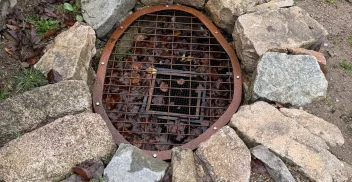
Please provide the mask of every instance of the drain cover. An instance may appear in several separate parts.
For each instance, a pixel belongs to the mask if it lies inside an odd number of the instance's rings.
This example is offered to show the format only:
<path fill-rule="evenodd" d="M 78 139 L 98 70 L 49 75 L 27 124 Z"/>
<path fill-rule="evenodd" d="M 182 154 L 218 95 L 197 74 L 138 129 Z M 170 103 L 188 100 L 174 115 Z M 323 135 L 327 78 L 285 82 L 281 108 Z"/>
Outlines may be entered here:
<path fill-rule="evenodd" d="M 215 26 L 201 13 L 191 8 L 178 5 L 173 6 L 156 6 L 142 9 L 128 17 L 116 30 L 109 40 L 102 55 L 95 85 L 94 94 L 95 111 L 103 116 L 117 144 L 124 143 L 130 143 L 144 150 L 146 154 L 166 160 L 171 157 L 171 148 L 178 146 L 195 150 L 199 143 L 204 141 L 227 123 L 239 106 L 241 98 L 241 84 L 239 64 L 233 50 Z"/>

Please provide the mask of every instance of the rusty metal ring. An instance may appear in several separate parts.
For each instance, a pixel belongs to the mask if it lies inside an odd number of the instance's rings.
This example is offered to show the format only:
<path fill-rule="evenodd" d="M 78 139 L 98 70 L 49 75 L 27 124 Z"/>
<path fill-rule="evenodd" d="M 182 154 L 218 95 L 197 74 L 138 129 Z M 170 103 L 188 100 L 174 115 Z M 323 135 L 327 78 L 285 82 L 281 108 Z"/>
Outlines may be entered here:
<path fill-rule="evenodd" d="M 191 141 L 181 146 L 183 148 L 195 150 L 200 143 L 205 141 L 219 129 L 225 126 L 239 107 L 241 101 L 242 91 L 241 72 L 238 60 L 234 51 L 220 32 L 218 28 L 204 15 L 200 12 L 192 8 L 179 5 L 174 5 L 172 6 L 157 6 L 147 7 L 140 10 L 127 17 L 114 32 L 108 41 L 104 49 L 101 57 L 94 89 L 93 98 L 94 108 L 95 112 L 100 114 L 105 121 L 117 145 L 121 143 L 130 144 L 115 128 L 111 122 L 102 104 L 103 95 L 104 79 L 106 74 L 109 58 L 117 41 L 124 32 L 132 23 L 143 15 L 165 10 L 176 10 L 188 13 L 196 17 L 207 27 L 223 48 L 231 60 L 234 75 L 234 96 L 232 101 L 223 115 L 209 128 L 203 133 Z M 147 155 L 158 158 L 162 160 L 167 160 L 171 158 L 171 150 L 161 151 L 149 151 L 143 150 Z"/>

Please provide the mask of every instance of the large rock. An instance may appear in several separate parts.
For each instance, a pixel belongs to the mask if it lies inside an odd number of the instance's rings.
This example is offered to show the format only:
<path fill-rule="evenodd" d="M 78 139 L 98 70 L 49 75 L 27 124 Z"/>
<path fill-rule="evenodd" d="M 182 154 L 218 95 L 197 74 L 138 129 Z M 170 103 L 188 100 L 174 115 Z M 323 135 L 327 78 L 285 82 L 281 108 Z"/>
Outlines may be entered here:
<path fill-rule="evenodd" d="M 188 0 L 175 0 L 176 3 L 184 5 L 192 6 L 196 8 L 200 9 L 204 7 L 206 1 L 204 0 L 190 0 L 192 1 Z"/>
<path fill-rule="evenodd" d="M 215 24 L 220 27 L 224 29 L 229 33 L 232 33 L 234 28 L 235 23 L 238 17 L 249 12 L 257 11 L 267 9 L 272 9 L 282 7 L 293 6 L 293 0 L 274 0 L 267 2 L 269 3 L 265 3 L 261 0 L 209 0 L 205 7 L 206 12 L 209 14 Z"/>
<path fill-rule="evenodd" d="M 34 67 L 42 71 L 46 75 L 52 68 L 56 71 L 62 76 L 62 80 L 83 80 L 87 81 L 89 76 L 89 67 L 91 59 L 94 55 L 96 51 L 95 46 L 95 42 L 96 38 L 94 30 L 90 26 L 82 25 L 77 22 L 76 24 L 66 31 L 61 33 L 55 38 L 55 42 L 52 46 L 42 57 L 39 61 Z"/>
<path fill-rule="evenodd" d="M 197 157 L 200 159 L 205 166 L 208 174 L 210 175 L 213 181 L 245 182 L 248 182 L 250 178 L 250 168 L 251 156 L 250 152 L 246 146 L 240 138 L 239 138 L 234 130 L 227 126 L 226 126 L 210 137 L 207 141 L 200 144 L 196 152 Z"/>
<path fill-rule="evenodd" d="M 293 109 L 283 109 L 279 110 L 265 102 L 257 102 L 253 104 L 241 107 L 231 120 L 230 125 L 236 129 L 248 145 L 256 145 L 260 144 L 268 148 L 273 152 L 290 163 L 296 165 L 301 172 L 314 181 L 326 182 L 339 181 L 347 181 L 348 173 L 347 169 L 341 161 L 329 151 L 329 145 L 341 145 L 345 142 L 339 129 L 334 125 L 327 122 L 304 111 Z"/>
<path fill-rule="evenodd" d="M 127 144 L 120 144 L 118 149 L 110 162 L 104 171 L 104 178 L 106 181 L 117 182 L 125 182 L 148 181 L 160 181 L 163 177 L 168 167 L 167 163 L 158 159 L 150 157 L 145 154 L 139 149 L 131 145 Z"/>
<path fill-rule="evenodd" d="M 17 0 L 0 0 L 0 31 L 6 28 L 6 17 L 9 12 L 9 8 L 13 8 L 17 3 Z"/>
<path fill-rule="evenodd" d="M 160 5 L 164 5 L 168 4 L 168 0 L 141 0 L 141 4 L 142 3 L 147 6 Z"/>
<path fill-rule="evenodd" d="M 64 179 L 72 173 L 71 168 L 78 164 L 90 159 L 107 161 L 114 153 L 116 146 L 105 122 L 100 115 L 91 113 L 82 113 L 82 114 L 66 116 L 57 120 L 30 133 L 24 135 L 17 139 L 10 142 L 0 149 L 0 180 L 9 181 L 21 181 L 25 182 L 30 181 L 56 181 Z"/>
<path fill-rule="evenodd" d="M 64 81 L 56 84 L 40 87 L 8 99 L 0 103 L 0 146 L 1 146 L 10 140 L 15 138 L 26 132 L 31 131 L 49 120 L 58 118 L 70 114 L 77 114 L 82 112 L 91 111 L 91 96 L 87 84 L 83 81 Z"/>
<path fill-rule="evenodd" d="M 135 5 L 137 0 L 104 0 L 106 1 L 98 0 L 81 0 L 82 8 L 82 12 L 84 20 L 96 31 L 98 37 L 103 37 L 113 28 L 115 24 L 119 22 L 133 9 Z"/>
<path fill-rule="evenodd" d="M 279 47 L 299 47 L 308 48 L 321 38 L 327 36 L 327 31 L 305 11 L 298 7 L 292 7 L 290 8 L 283 8 L 266 11 L 260 11 L 244 15 L 238 18 L 235 25 L 235 29 L 233 35 L 235 42 L 237 54 L 240 59 L 244 70 L 248 72 L 253 72 L 255 69 L 260 56 L 266 52 L 267 50 Z"/>
<path fill-rule="evenodd" d="M 188 149 L 184 149 L 177 147 L 176 147 L 172 149 L 172 159 L 171 163 L 172 173 L 172 181 L 175 182 L 197 182 L 196 169 L 194 155 L 192 150 Z"/>
<path fill-rule="evenodd" d="M 278 182 L 295 182 L 295 180 L 290 172 L 282 160 L 273 153 L 268 150 L 269 149 L 261 145 L 255 147 L 250 149 L 252 155 L 264 163 L 267 170 L 273 179 Z"/>
<path fill-rule="evenodd" d="M 252 99 L 254 100 L 261 99 L 265 99 L 285 104 L 290 104 L 299 106 L 303 106 L 326 96 L 328 85 L 328 83 L 315 57 L 308 55 L 288 55 L 284 53 L 268 52 L 261 57 L 256 70 L 253 84 Z"/>

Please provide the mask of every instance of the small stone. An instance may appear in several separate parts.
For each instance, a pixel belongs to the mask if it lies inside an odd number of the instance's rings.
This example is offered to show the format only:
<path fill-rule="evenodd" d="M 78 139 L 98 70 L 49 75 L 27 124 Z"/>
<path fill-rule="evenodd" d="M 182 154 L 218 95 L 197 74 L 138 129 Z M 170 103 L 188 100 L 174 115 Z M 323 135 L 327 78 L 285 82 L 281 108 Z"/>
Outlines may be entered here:
<path fill-rule="evenodd" d="M 95 46 L 95 39 L 96 39 L 94 30 L 90 26 L 82 25 L 77 22 L 76 24 L 66 31 L 62 32 L 55 38 L 55 42 L 51 48 L 46 52 L 34 67 L 35 68 L 43 72 L 44 76 L 48 74 L 50 70 L 54 69 L 56 71 L 62 76 L 62 80 L 83 80 L 87 82 L 89 76 L 88 73 L 89 68 L 91 59 L 94 55 L 96 51 Z"/>
<path fill-rule="evenodd" d="M 230 122 L 230 126 L 234 127 L 241 135 L 248 145 L 263 145 L 280 157 L 289 161 L 298 168 L 300 172 L 309 178 L 313 181 L 329 182 L 336 181 L 347 181 L 348 177 L 348 172 L 343 163 L 329 151 L 329 145 L 334 146 L 340 146 L 345 142 L 341 132 L 336 126 L 306 112 L 301 110 L 281 108 L 280 110 L 265 102 L 257 102 L 251 105 L 242 106 L 236 114 L 232 118 Z"/>
<path fill-rule="evenodd" d="M 253 156 L 255 157 L 264 163 L 266 168 L 271 176 L 275 181 L 286 182 L 295 182 L 295 180 L 282 160 L 273 153 L 268 150 L 269 149 L 261 145 L 260 145 L 250 149 L 250 150 Z"/>
<path fill-rule="evenodd" d="M 112 30 L 114 26 L 118 23 L 133 9 L 136 4 L 136 0 L 107 0 L 103 1 L 99 0 L 81 0 L 82 7 L 83 17 L 86 22 L 96 31 L 98 37 L 101 38 L 108 34 L 110 30 Z"/>
<path fill-rule="evenodd" d="M 268 52 L 263 55 L 259 61 L 254 80 L 253 87 L 253 93 L 252 100 L 265 99 L 285 104 L 290 104 L 298 106 L 302 106 L 313 102 L 322 98 L 325 98 L 327 93 L 328 83 L 315 57 L 307 55 L 288 55 L 284 53 Z"/>
<path fill-rule="evenodd" d="M 24 68 L 29 68 L 30 67 L 29 63 L 25 62 L 21 62 L 21 67 Z"/>
<path fill-rule="evenodd" d="M 250 152 L 242 140 L 239 138 L 234 130 L 227 126 L 226 126 L 213 135 L 206 141 L 200 144 L 197 150 L 196 149 L 196 154 L 200 161 L 204 164 L 206 172 L 210 175 L 213 181 L 219 181 L 248 182 L 250 178 L 250 167 L 251 157 Z"/>
<path fill-rule="evenodd" d="M 168 167 L 167 163 L 161 160 L 146 155 L 139 149 L 131 145 L 122 143 L 119 147 L 112 159 L 105 169 L 104 172 L 104 179 L 108 179 L 109 181 L 124 182 L 149 181 L 160 181 L 163 177 Z"/>
<path fill-rule="evenodd" d="M 48 119 L 55 118 L 55 119 L 69 114 L 77 114 L 83 112 L 88 112 L 92 110 L 91 105 L 92 101 L 88 86 L 84 81 L 63 81 L 56 84 L 43 86 L 13 97 L 7 99 L 0 103 L 0 146 L 26 132 L 32 131 L 41 125 L 46 123 Z"/>
<path fill-rule="evenodd" d="M 261 56 L 270 49 L 282 47 L 296 47 L 307 48 L 328 35 L 328 32 L 304 10 L 298 7 L 292 7 L 290 8 L 283 8 L 267 11 L 260 11 L 240 16 L 235 23 L 235 28 L 233 34 L 233 39 L 235 40 L 236 50 L 238 56 L 245 71 L 250 72 L 255 71 L 260 56 Z"/>
<path fill-rule="evenodd" d="M 57 120 L 10 142 L 0 149 L 0 181 L 16 181 L 20 182 L 35 181 L 59 181 L 72 174 L 71 168 L 87 160 L 102 160 L 106 162 L 113 154 L 116 148 L 116 144 L 114 142 L 111 134 L 105 122 L 100 115 L 91 113 L 82 113 L 82 114 L 66 116 Z"/>
<path fill-rule="evenodd" d="M 172 173 L 172 181 L 175 182 L 197 182 L 196 173 L 196 167 L 195 167 L 193 151 L 189 149 L 184 149 L 177 147 L 176 147 L 172 149 L 172 159 L 171 163 Z"/>

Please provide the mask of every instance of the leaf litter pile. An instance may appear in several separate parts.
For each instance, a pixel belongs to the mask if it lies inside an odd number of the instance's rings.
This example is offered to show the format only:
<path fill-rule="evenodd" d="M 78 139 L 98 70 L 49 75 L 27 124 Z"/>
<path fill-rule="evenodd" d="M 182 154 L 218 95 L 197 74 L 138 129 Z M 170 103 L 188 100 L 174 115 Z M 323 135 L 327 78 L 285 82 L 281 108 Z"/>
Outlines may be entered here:
<path fill-rule="evenodd" d="M 187 143 L 196 138 L 204 132 L 219 119 L 221 115 L 225 112 L 232 100 L 233 94 L 233 78 L 231 60 L 218 42 L 198 19 L 187 14 L 176 11 L 165 11 L 157 13 L 145 15 L 138 19 L 125 31 L 116 44 L 108 62 L 103 92 L 103 101 L 106 112 L 113 125 L 127 141 L 144 150 L 161 151 Z"/>
<path fill-rule="evenodd" d="M 27 62 L 29 65 L 33 65 L 37 62 L 44 52 L 47 45 L 51 43 L 53 37 L 66 28 L 73 26 L 76 21 L 82 21 L 82 18 L 80 14 L 80 0 L 47 0 L 34 7 L 32 15 L 24 14 L 21 9 L 16 6 L 9 10 L 9 14 L 7 15 L 6 24 L 7 28 L 3 35 L 7 40 L 5 50 L 8 53 L 23 62 Z"/>

